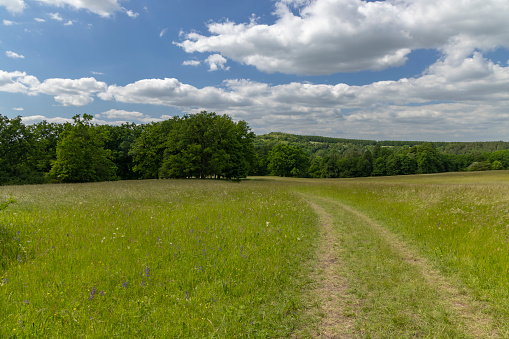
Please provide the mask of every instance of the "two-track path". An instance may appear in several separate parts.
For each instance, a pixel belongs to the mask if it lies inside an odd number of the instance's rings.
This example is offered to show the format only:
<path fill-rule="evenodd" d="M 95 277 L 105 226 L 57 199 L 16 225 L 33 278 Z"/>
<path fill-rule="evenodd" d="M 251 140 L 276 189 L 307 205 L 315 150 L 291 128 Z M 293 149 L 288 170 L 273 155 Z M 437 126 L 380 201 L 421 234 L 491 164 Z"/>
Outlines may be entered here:
<path fill-rule="evenodd" d="M 412 248 L 382 225 L 361 212 L 337 200 L 316 196 L 302 195 L 318 216 L 320 221 L 320 244 L 317 250 L 318 261 L 312 277 L 315 281 L 316 289 L 314 293 L 318 298 L 322 316 L 322 320 L 313 336 L 321 338 L 361 338 L 366 336 L 359 327 L 355 315 L 359 313 L 363 301 L 348 291 L 351 287 L 346 274 L 343 260 L 349 260 L 342 257 L 341 241 L 337 226 L 337 218 L 339 214 L 349 216 L 349 222 L 354 222 L 361 227 L 367 227 L 377 234 L 381 241 L 388 245 L 398 254 L 400 259 L 416 268 L 424 282 L 437 293 L 444 306 L 457 320 L 458 329 L 463 333 L 465 338 L 495 338 L 504 337 L 495 330 L 494 319 L 485 313 L 486 305 L 482 302 L 477 300 L 452 280 L 442 275 Z M 438 332 L 425 335 L 422 337 L 446 337 L 439 334 Z"/>

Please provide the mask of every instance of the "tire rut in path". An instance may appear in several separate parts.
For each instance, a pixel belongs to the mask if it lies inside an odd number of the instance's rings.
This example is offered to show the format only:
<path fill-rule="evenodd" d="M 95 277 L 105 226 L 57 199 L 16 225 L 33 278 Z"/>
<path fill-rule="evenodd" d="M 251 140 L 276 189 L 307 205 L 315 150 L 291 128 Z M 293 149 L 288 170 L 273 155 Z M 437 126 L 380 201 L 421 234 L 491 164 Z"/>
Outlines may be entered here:
<path fill-rule="evenodd" d="M 318 261 L 312 277 L 317 283 L 318 287 L 315 292 L 319 299 L 321 309 L 323 316 L 321 323 L 319 325 L 319 333 L 314 334 L 318 337 L 323 338 L 354 338 L 358 337 L 354 333 L 355 318 L 344 315 L 346 304 L 350 297 L 346 293 L 348 286 L 345 278 L 340 275 L 341 267 L 337 250 L 339 242 L 334 232 L 332 216 L 316 203 L 306 200 L 319 217 L 320 223 L 320 233 L 321 241 L 317 253 Z"/>
<path fill-rule="evenodd" d="M 488 315 L 482 312 L 486 308 L 486 304 L 480 301 L 476 300 L 466 292 L 461 290 L 449 279 L 443 276 L 421 257 L 414 252 L 394 234 L 366 215 L 359 211 L 351 207 L 336 200 L 324 198 L 316 196 L 317 199 L 331 203 L 356 216 L 378 232 L 382 239 L 396 250 L 402 257 L 406 261 L 414 265 L 419 270 L 426 281 L 431 286 L 441 295 L 446 306 L 460 318 L 469 334 L 476 338 L 497 338 L 500 336 L 494 328 L 495 321 Z M 330 215 L 318 205 L 310 202 L 311 206 L 320 214 L 324 214 L 328 216 L 331 225 L 332 220 Z"/>

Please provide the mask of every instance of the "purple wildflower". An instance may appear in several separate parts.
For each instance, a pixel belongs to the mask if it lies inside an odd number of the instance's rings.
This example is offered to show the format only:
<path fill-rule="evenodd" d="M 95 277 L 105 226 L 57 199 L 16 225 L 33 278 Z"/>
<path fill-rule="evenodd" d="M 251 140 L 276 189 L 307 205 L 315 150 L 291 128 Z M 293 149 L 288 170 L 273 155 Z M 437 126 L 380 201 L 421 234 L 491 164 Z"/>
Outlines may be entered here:
<path fill-rule="evenodd" d="M 90 300 L 94 299 L 94 298 L 96 291 L 96 287 L 94 286 L 91 291 L 88 300 Z"/>
<path fill-rule="evenodd" d="M 126 290 L 127 289 L 128 283 L 129 282 L 123 282 L 123 286 Z"/>

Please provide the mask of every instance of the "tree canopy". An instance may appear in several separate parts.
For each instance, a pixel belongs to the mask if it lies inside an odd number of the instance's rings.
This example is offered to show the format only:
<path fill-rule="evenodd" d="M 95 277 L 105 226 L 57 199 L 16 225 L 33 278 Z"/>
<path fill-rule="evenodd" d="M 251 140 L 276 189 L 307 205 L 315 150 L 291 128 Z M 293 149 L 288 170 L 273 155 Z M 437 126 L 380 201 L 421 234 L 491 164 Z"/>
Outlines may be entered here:
<path fill-rule="evenodd" d="M 111 151 L 104 149 L 104 143 L 107 138 L 106 132 L 101 130 L 90 123 L 92 116 L 84 114 L 82 119 L 79 115 L 73 116 L 74 124 L 68 124 L 62 133 L 57 144 L 56 151 L 56 159 L 53 163 L 50 171 L 48 175 L 51 181 L 58 182 L 91 182 L 111 180 L 116 179 L 116 166 L 111 159 Z"/>

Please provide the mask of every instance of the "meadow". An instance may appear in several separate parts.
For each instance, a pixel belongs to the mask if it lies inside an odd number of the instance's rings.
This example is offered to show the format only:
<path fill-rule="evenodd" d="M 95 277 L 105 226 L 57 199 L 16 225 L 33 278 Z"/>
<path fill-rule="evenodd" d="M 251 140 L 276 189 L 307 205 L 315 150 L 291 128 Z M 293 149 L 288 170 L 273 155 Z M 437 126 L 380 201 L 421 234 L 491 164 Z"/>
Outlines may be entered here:
<path fill-rule="evenodd" d="M 210 338 L 251 337 L 323 337 L 330 335 L 365 338 L 480 338 L 509 337 L 509 171 L 350 179 L 313 179 L 253 178 L 238 183 L 212 180 L 155 180 L 0 187 L 0 228 L 0 338 L 47 337 L 55 338 L 140 337 Z M 329 236 L 336 259 L 331 260 L 333 278 L 344 287 L 327 293 L 320 287 L 326 279 L 323 268 L 319 268 L 320 249 Z M 336 309 L 338 320 L 326 330 L 323 324 L 331 308 Z M 328 234 L 324 233 L 324 224 L 331 226 Z M 330 307 L 331 294 L 338 294 Z"/>
<path fill-rule="evenodd" d="M 6 201 L 11 197 L 16 201 L 1 212 L 2 256 L 0 271 L 0 338 L 16 337 L 89 338 L 96 337 L 217 338 L 236 337 L 283 337 L 290 334 L 297 322 L 301 287 L 308 279 L 301 264 L 313 256 L 316 220 L 309 207 L 288 191 L 263 182 L 187 181 L 153 180 L 109 183 L 0 187 L 1 200 Z"/>

